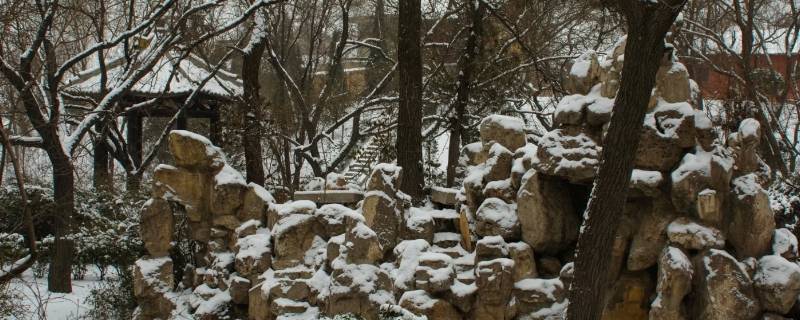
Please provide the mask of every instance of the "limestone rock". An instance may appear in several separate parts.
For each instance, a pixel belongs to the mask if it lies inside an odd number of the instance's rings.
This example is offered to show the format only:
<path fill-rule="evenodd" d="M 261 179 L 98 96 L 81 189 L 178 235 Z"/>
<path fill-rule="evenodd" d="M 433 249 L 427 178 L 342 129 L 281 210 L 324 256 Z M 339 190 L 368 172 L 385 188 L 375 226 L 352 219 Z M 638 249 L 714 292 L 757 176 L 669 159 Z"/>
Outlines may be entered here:
<path fill-rule="evenodd" d="M 656 90 L 659 97 L 669 103 L 686 102 L 691 100 L 691 91 L 688 71 L 684 65 L 678 62 L 674 61 L 664 66 L 660 67 L 656 75 Z"/>
<path fill-rule="evenodd" d="M 395 304 L 390 277 L 387 273 L 376 266 L 365 264 L 358 265 L 352 264 L 347 264 L 334 269 L 331 276 L 330 294 L 325 302 L 325 313 L 331 315 L 350 313 L 368 319 L 377 319 L 380 306 L 384 304 Z"/>
<path fill-rule="evenodd" d="M 403 207 L 401 201 L 397 197 L 402 168 L 389 164 L 378 164 L 370 177 L 365 198 L 362 204 L 362 212 L 365 219 L 365 224 L 377 233 L 381 245 L 384 250 L 391 250 L 398 242 L 399 231 L 402 226 L 402 213 Z"/>
<path fill-rule="evenodd" d="M 231 284 L 229 290 L 231 297 L 232 301 L 237 304 L 247 304 L 249 301 L 249 291 L 251 282 L 248 279 L 234 276 L 231 280 Z"/>
<path fill-rule="evenodd" d="M 522 238 L 526 242 L 537 252 L 553 252 L 562 249 L 577 239 L 579 219 L 572 204 L 571 195 L 561 182 L 546 178 L 535 170 L 529 170 L 522 179 L 522 186 L 517 196 L 518 202 L 517 209 Z"/>
<path fill-rule="evenodd" d="M 531 247 L 527 244 L 523 242 L 517 242 L 508 244 L 508 256 L 513 260 L 515 265 L 513 278 L 515 282 L 525 279 L 532 278 L 536 278 L 538 275 L 536 267 L 536 263 L 534 257 L 534 253 Z"/>
<path fill-rule="evenodd" d="M 781 256 L 773 255 L 767 255 L 758 260 L 758 265 L 753 280 L 756 293 L 764 309 L 770 311 L 780 314 L 787 314 L 795 303 L 800 292 L 800 266 L 787 260 Z"/>
<path fill-rule="evenodd" d="M 760 307 L 753 288 L 753 284 L 749 276 L 737 260 L 725 251 L 715 249 L 711 249 L 697 256 L 693 260 L 695 271 L 692 291 L 694 296 L 691 315 L 693 319 L 754 319 L 760 314 Z"/>
<path fill-rule="evenodd" d="M 785 228 L 775 229 L 773 236 L 772 245 L 772 250 L 773 254 L 779 255 L 787 259 L 792 260 L 797 259 L 798 255 L 798 241 L 795 235 L 789 230 Z"/>
<path fill-rule="evenodd" d="M 649 318 L 653 320 L 679 320 L 686 319 L 686 313 L 681 304 L 684 297 L 690 292 L 692 283 L 693 269 L 692 264 L 688 257 L 681 249 L 674 247 L 666 247 L 662 252 L 658 262 L 657 296 L 651 305 L 649 314 Z"/>
<path fill-rule="evenodd" d="M 653 291 L 653 282 L 648 273 L 642 272 L 637 273 L 622 273 L 614 284 L 612 291 L 602 316 L 602 320 L 629 319 L 647 319 L 649 306 L 649 298 Z"/>
<path fill-rule="evenodd" d="M 173 157 L 177 166 L 180 167 L 199 171 L 214 172 L 222 168 L 225 163 L 225 158 L 221 151 L 210 142 L 207 138 L 189 131 L 181 130 L 172 130 L 169 135 L 169 145 L 170 153 Z"/>
<path fill-rule="evenodd" d="M 348 225 L 353 226 L 359 222 L 364 222 L 364 218 L 361 214 L 354 210 L 339 204 L 325 204 L 315 211 L 315 216 L 324 231 L 325 238 L 327 238 L 346 233 Z"/>
<path fill-rule="evenodd" d="M 306 251 L 311 247 L 319 228 L 313 216 L 304 214 L 291 214 L 284 217 L 276 223 L 272 231 L 274 243 L 274 251 L 276 259 L 288 260 L 301 260 L 304 256 Z"/>
<path fill-rule="evenodd" d="M 152 197 L 175 201 L 182 204 L 186 207 L 187 217 L 192 221 L 199 221 L 203 219 L 207 216 L 209 195 L 211 182 L 206 174 L 198 172 L 194 172 L 184 169 L 162 164 L 156 167 L 154 171 Z"/>
<path fill-rule="evenodd" d="M 501 236 L 487 236 L 477 241 L 475 251 L 475 265 L 482 261 L 485 261 L 508 257 L 509 252 L 507 244 Z"/>
<path fill-rule="evenodd" d="M 509 179 L 492 181 L 486 183 L 483 189 L 483 196 L 486 198 L 498 198 L 508 203 L 515 202 L 518 189 L 518 186 L 514 186 L 510 177 Z"/>
<path fill-rule="evenodd" d="M 661 194 L 660 187 L 664 181 L 663 175 L 657 171 L 653 171 L 634 169 L 631 175 L 631 179 L 628 187 L 635 190 L 648 197 L 657 197 Z"/>
<path fill-rule="evenodd" d="M 433 187 L 431 190 L 431 201 L 438 204 L 448 206 L 452 206 L 456 205 L 457 201 L 456 196 L 457 198 L 458 190 L 451 188 Z"/>
<path fill-rule="evenodd" d="M 463 318 L 455 307 L 445 300 L 432 297 L 429 293 L 423 290 L 405 291 L 399 301 L 401 307 L 415 314 L 427 317 L 429 319 L 459 319 Z"/>
<path fill-rule="evenodd" d="M 514 286 L 513 277 L 513 272 L 514 264 L 513 260 L 505 258 L 499 258 L 494 260 L 484 261 L 478 263 L 475 268 L 477 291 L 477 299 L 473 308 L 473 316 L 478 319 L 507 319 L 506 314 L 508 310 L 507 306 L 511 298 L 512 290 Z"/>
<path fill-rule="evenodd" d="M 734 179 L 731 200 L 731 207 L 728 228 L 728 240 L 736 250 L 737 257 L 758 257 L 768 252 L 771 248 L 771 241 L 775 226 L 774 215 L 770 206 L 768 196 L 765 190 L 759 185 L 755 174 L 750 174 Z"/>
<path fill-rule="evenodd" d="M 144 205 L 141 210 L 140 229 L 140 234 L 145 247 L 150 255 L 156 257 L 161 257 L 168 256 L 174 231 L 174 218 L 171 207 L 166 200 L 158 199 L 149 199 Z"/>
<path fill-rule="evenodd" d="M 697 111 L 691 105 L 685 101 L 673 103 L 659 103 L 652 112 L 652 121 L 649 114 L 644 125 L 656 127 L 661 135 L 675 140 L 678 146 L 682 148 L 694 147 L 696 144 L 696 131 L 694 118 Z"/>
<path fill-rule="evenodd" d="M 724 247 L 725 241 L 724 234 L 715 228 L 703 225 L 685 217 L 680 217 L 670 223 L 667 227 L 667 233 L 670 243 L 680 246 L 687 249 L 701 250 L 711 248 L 715 248 L 719 249 Z"/>
<path fill-rule="evenodd" d="M 639 146 L 636 153 L 635 160 L 635 166 L 644 170 L 665 171 L 670 170 L 680 159 L 682 150 L 677 140 L 664 135 L 653 125 L 645 125 L 642 129 Z M 655 120 L 650 118 L 653 123 Z"/>
<path fill-rule="evenodd" d="M 481 142 L 475 142 L 473 143 L 467 144 L 463 147 L 461 151 L 462 157 L 465 157 L 465 161 L 467 165 L 472 166 L 483 164 L 488 157 L 488 150 L 484 150 Z"/>
<path fill-rule="evenodd" d="M 690 213 L 697 209 L 697 202 L 698 194 L 704 190 L 708 189 L 712 189 L 724 194 L 730 189 L 729 185 L 731 178 L 732 160 L 723 149 L 717 149 L 711 153 L 697 149 L 695 154 L 689 153 L 685 154 L 679 166 L 671 174 L 672 185 L 671 190 L 672 201 L 678 211 Z"/>
<path fill-rule="evenodd" d="M 262 221 L 266 221 L 266 210 L 270 203 L 274 203 L 275 201 L 271 194 L 265 189 L 259 185 L 251 182 L 247 185 L 247 189 L 244 193 L 242 201 L 242 206 L 237 214 L 237 218 L 242 221 L 247 221 L 252 219 Z"/>
<path fill-rule="evenodd" d="M 423 290 L 433 294 L 440 293 L 449 290 L 455 278 L 455 272 L 453 268 L 453 263 L 451 257 L 441 253 L 425 252 L 419 258 L 419 263 L 415 270 L 415 288 Z"/>
<path fill-rule="evenodd" d="M 565 85 L 568 92 L 580 94 L 587 94 L 594 85 L 599 82 L 600 74 L 600 65 L 599 65 L 597 53 L 593 51 L 588 51 L 574 60 L 570 70 L 570 72 L 566 80 Z"/>
<path fill-rule="evenodd" d="M 735 161 L 734 175 L 739 176 L 755 172 L 759 169 L 760 163 L 758 155 L 758 148 L 760 144 L 761 134 L 761 127 L 759 122 L 751 117 L 741 122 L 737 132 L 731 134 L 728 140 L 728 146 L 733 150 L 733 154 Z"/>
<path fill-rule="evenodd" d="M 560 279 L 557 278 L 553 279 L 524 279 L 515 283 L 513 292 L 517 305 L 519 317 L 523 319 L 561 319 L 560 313 L 564 311 L 567 303 L 565 301 L 568 289 L 564 285 Z"/>
<path fill-rule="evenodd" d="M 254 234 L 238 239 L 236 245 L 235 266 L 235 270 L 241 275 L 248 278 L 253 279 L 271 267 L 271 237 L 268 229 L 258 229 Z"/>
<path fill-rule="evenodd" d="M 495 198 L 489 198 L 483 201 L 476 214 L 476 223 L 475 232 L 481 236 L 501 236 L 505 239 L 509 240 L 518 239 L 520 234 L 520 228 L 517 216 L 516 205 L 507 203 L 501 199 Z"/>
<path fill-rule="evenodd" d="M 652 204 L 646 207 L 638 227 L 635 231 L 631 243 L 627 263 L 628 270 L 635 271 L 643 270 L 657 263 L 661 250 L 665 245 L 667 241 L 666 226 L 674 219 L 675 214 L 670 203 L 663 200 L 655 199 Z"/>
<path fill-rule="evenodd" d="M 345 238 L 347 249 L 347 262 L 357 264 L 373 264 L 379 261 L 383 255 L 383 250 L 379 242 L 378 235 L 371 229 L 362 223 L 359 223 L 348 231 Z"/>
<path fill-rule="evenodd" d="M 143 319 L 167 319 L 175 308 L 174 304 L 167 296 L 174 284 L 173 267 L 172 260 L 168 257 L 152 258 L 147 257 L 137 260 L 134 266 L 134 295 L 141 308 Z"/>
<path fill-rule="evenodd" d="M 248 188 L 243 176 L 229 165 L 225 165 L 213 178 L 213 187 L 211 191 L 210 204 L 211 212 L 215 215 L 235 215 L 243 203 L 244 195 Z"/>
<path fill-rule="evenodd" d="M 722 221 L 723 218 L 722 213 L 722 201 L 721 196 L 714 190 L 710 189 L 706 189 L 697 194 L 696 210 L 698 217 L 702 220 L 715 225 L 719 225 Z"/>
<path fill-rule="evenodd" d="M 481 121 L 480 128 L 480 137 L 485 149 L 494 141 L 512 152 L 526 144 L 526 135 L 524 129 L 524 124 L 521 119 L 514 117 L 499 115 L 491 115 L 486 117 Z"/>
<path fill-rule="evenodd" d="M 538 171 L 550 175 L 563 177 L 574 183 L 583 183 L 591 181 L 595 176 L 599 164 L 600 154 L 600 148 L 594 138 L 585 132 L 579 127 L 567 127 L 546 132 L 540 139 L 537 154 L 539 161 L 533 165 Z"/>
<path fill-rule="evenodd" d="M 423 239 L 429 243 L 433 242 L 437 224 L 431 214 L 417 208 L 413 207 L 409 209 L 410 213 L 406 220 L 406 234 L 402 237 L 405 239 Z"/>
<path fill-rule="evenodd" d="M 510 177 L 513 160 L 513 153 L 499 143 L 492 143 L 489 149 L 488 158 L 483 165 L 486 169 L 486 171 L 483 178 L 484 182 L 499 181 L 508 179 Z"/>
<path fill-rule="evenodd" d="M 579 125 L 583 122 L 585 110 L 590 100 L 585 94 L 574 94 L 563 97 L 559 102 L 553 116 L 554 125 Z"/>

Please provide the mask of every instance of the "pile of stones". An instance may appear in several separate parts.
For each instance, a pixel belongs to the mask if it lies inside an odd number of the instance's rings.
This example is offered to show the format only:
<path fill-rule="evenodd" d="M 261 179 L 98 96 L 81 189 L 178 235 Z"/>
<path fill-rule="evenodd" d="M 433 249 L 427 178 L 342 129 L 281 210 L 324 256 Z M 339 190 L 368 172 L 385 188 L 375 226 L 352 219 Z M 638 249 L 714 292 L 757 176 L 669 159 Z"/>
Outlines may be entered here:
<path fill-rule="evenodd" d="M 161 165 L 156 169 L 152 197 L 142 208 L 141 232 L 148 254 L 136 262 L 135 283 L 139 319 L 166 319 L 181 314 L 200 319 L 305 319 L 347 314 L 374 320 L 384 315 L 438 319 L 562 319 L 573 271 L 574 250 L 591 186 L 601 159 L 604 132 L 610 119 L 622 67 L 625 42 L 621 41 L 606 54 L 588 52 L 575 60 L 566 85 L 572 94 L 562 99 L 554 113 L 554 129 L 530 141 L 520 118 L 492 114 L 480 123 L 481 141 L 463 147 L 463 187 L 456 189 L 433 188 L 432 202 L 417 208 L 399 189 L 403 169 L 391 164 L 377 164 L 369 178 L 363 200 L 352 207 L 306 201 L 275 202 L 266 190 L 245 180 L 226 163 L 224 155 L 205 138 L 181 130 L 170 133 L 170 147 L 176 166 Z M 706 113 L 696 107 L 697 91 L 684 66 L 669 54 L 662 63 L 644 125 L 624 211 L 610 258 L 614 282 L 610 284 L 603 319 L 780 319 L 800 314 L 796 302 L 800 288 L 797 239 L 788 229 L 777 229 L 766 191 L 772 172 L 757 155 L 761 135 L 758 121 L 745 119 L 738 130 L 723 138 L 712 126 Z M 178 226 L 184 226 L 194 244 L 192 261 L 182 273 L 175 272 L 171 256 Z"/>

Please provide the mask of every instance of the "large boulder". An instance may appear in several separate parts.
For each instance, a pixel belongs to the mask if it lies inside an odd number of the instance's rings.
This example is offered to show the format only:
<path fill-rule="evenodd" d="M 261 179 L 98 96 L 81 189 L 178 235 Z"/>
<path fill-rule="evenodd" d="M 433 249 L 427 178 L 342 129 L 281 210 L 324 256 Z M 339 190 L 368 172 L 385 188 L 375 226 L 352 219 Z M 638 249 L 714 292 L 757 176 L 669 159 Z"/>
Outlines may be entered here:
<path fill-rule="evenodd" d="M 729 147 L 733 150 L 733 156 L 735 160 L 734 175 L 739 176 L 755 172 L 760 169 L 760 160 L 758 156 L 758 148 L 760 144 L 761 134 L 761 127 L 759 122 L 751 117 L 741 122 L 737 132 L 731 134 L 727 142 Z"/>
<path fill-rule="evenodd" d="M 692 310 L 691 314 L 693 319 L 755 319 L 760 313 L 760 306 L 755 294 L 752 281 L 746 270 L 733 256 L 722 250 L 711 249 L 693 258 L 694 272 Z"/>
<path fill-rule="evenodd" d="M 520 227 L 517 215 L 517 206 L 514 204 L 510 204 L 498 198 L 488 198 L 481 204 L 476 213 L 476 221 L 475 232 L 481 236 L 501 236 L 507 240 L 518 239 L 520 234 Z"/>
<path fill-rule="evenodd" d="M 516 242 L 507 244 L 508 251 L 508 255 L 514 262 L 514 281 L 517 282 L 524 279 L 535 278 L 539 275 L 538 274 L 534 257 L 534 253 L 531 247 L 524 242 Z"/>
<path fill-rule="evenodd" d="M 764 309 L 770 311 L 780 314 L 787 314 L 795 303 L 800 292 L 800 266 L 787 260 L 781 256 L 775 255 L 767 255 L 758 260 L 756 271 L 753 279 L 755 287 L 755 291 L 761 302 Z"/>
<path fill-rule="evenodd" d="M 798 240 L 794 234 L 788 229 L 785 228 L 775 229 L 773 236 L 772 245 L 772 250 L 773 254 L 778 255 L 790 260 L 795 260 L 798 256 Z"/>
<path fill-rule="evenodd" d="M 660 67 L 656 75 L 656 93 L 660 98 L 669 103 L 686 102 L 691 100 L 691 92 L 689 74 L 687 69 L 682 63 L 675 61 L 670 61 L 669 63 Z"/>
<path fill-rule="evenodd" d="M 537 152 L 538 162 L 534 163 L 534 168 L 543 173 L 554 176 L 559 176 L 567 179 L 574 183 L 586 183 L 591 181 L 595 176 L 599 163 L 601 149 L 598 145 L 595 138 L 581 127 L 571 126 L 553 130 L 544 134 L 540 139 Z"/>
<path fill-rule="evenodd" d="M 207 174 L 200 172 L 195 172 L 167 165 L 162 164 L 157 166 L 154 171 L 152 197 L 174 201 L 180 203 L 186 208 L 187 218 L 191 221 L 200 221 L 208 218 L 208 205 L 211 181 Z"/>
<path fill-rule="evenodd" d="M 758 257 L 769 252 L 773 233 L 775 229 L 775 223 L 774 216 L 767 193 L 758 182 L 756 174 L 750 174 L 734 179 L 731 199 L 730 216 L 728 220 L 728 240 L 736 250 L 736 254 L 741 258 L 750 257 Z"/>
<path fill-rule="evenodd" d="M 724 247 L 725 241 L 724 235 L 718 230 L 712 227 L 703 225 L 686 217 L 679 217 L 667 226 L 667 233 L 670 243 L 686 249 L 701 250 L 711 248 L 715 248 L 720 249 Z"/>
<path fill-rule="evenodd" d="M 424 316 L 430 319 L 460 319 L 462 316 L 455 307 L 445 300 L 433 297 L 427 292 L 423 290 L 404 291 L 399 301 L 401 307 L 417 315 Z"/>
<path fill-rule="evenodd" d="M 574 60 L 570 69 L 570 73 L 567 76 L 565 83 L 565 87 L 569 93 L 586 95 L 593 86 L 600 81 L 601 69 L 597 53 L 591 50 L 584 53 Z"/>
<path fill-rule="evenodd" d="M 415 270 L 415 288 L 423 290 L 433 294 L 441 293 L 449 290 L 456 276 L 451 257 L 442 253 L 426 252 L 419 256 L 419 263 Z"/>
<path fill-rule="evenodd" d="M 725 193 L 730 189 L 729 185 L 731 180 L 732 168 L 733 164 L 732 159 L 723 148 L 718 148 L 711 152 L 707 152 L 699 149 L 692 153 L 685 154 L 680 164 L 671 174 L 672 185 L 671 190 L 672 201 L 678 211 L 683 212 L 696 214 L 698 195 L 703 191 L 707 189 L 712 189 L 717 191 L 715 192 Z"/>
<path fill-rule="evenodd" d="M 277 222 L 272 231 L 274 243 L 274 252 L 276 259 L 287 261 L 298 261 L 302 260 L 307 250 L 312 246 L 314 239 L 319 230 L 319 228 L 313 216 L 305 214 L 292 214 L 284 217 Z"/>
<path fill-rule="evenodd" d="M 193 132 L 182 130 L 172 130 L 169 135 L 169 150 L 174 159 L 177 166 L 188 169 L 205 172 L 215 172 L 220 169 L 225 165 L 225 158 L 220 149 L 216 147 L 206 138 Z"/>
<path fill-rule="evenodd" d="M 370 177 L 367 188 L 367 192 L 362 204 L 362 212 L 365 219 L 365 224 L 377 233 L 383 250 L 391 250 L 397 243 L 399 234 L 402 227 L 402 211 L 403 209 L 402 200 L 398 198 L 398 189 L 401 177 L 402 168 L 389 164 L 378 164 L 375 168 Z"/>
<path fill-rule="evenodd" d="M 559 278 L 552 279 L 524 279 L 515 283 L 513 292 L 517 305 L 517 312 L 520 319 L 542 320 L 547 319 L 561 319 L 562 314 L 567 304 L 566 299 L 567 289 Z"/>
<path fill-rule="evenodd" d="M 512 152 L 526 144 L 526 135 L 524 129 L 524 124 L 520 118 L 500 115 L 491 115 L 486 117 L 481 121 L 480 128 L 480 137 L 485 149 L 493 142 L 497 143 L 501 145 Z"/>
<path fill-rule="evenodd" d="M 371 229 L 362 223 L 357 223 L 356 225 L 347 231 L 345 239 L 347 248 L 347 262 L 357 264 L 374 264 L 382 258 L 383 254 L 383 250 L 380 245 L 378 235 Z"/>
<path fill-rule="evenodd" d="M 506 258 L 500 258 L 492 260 L 479 262 L 475 268 L 477 291 L 478 297 L 473 308 L 473 316 L 477 319 L 495 319 L 500 320 L 510 318 L 505 315 L 508 311 L 507 306 L 512 296 L 512 290 L 514 286 L 513 277 L 513 272 L 514 264 L 513 260 Z"/>
<path fill-rule="evenodd" d="M 577 239 L 579 220 L 570 192 L 565 187 L 564 183 L 545 176 L 535 170 L 529 170 L 522 179 L 522 184 L 517 197 L 518 201 L 517 210 L 521 231 L 522 239 L 538 252 L 555 252 L 564 248 Z"/>
<path fill-rule="evenodd" d="M 633 271 L 637 271 L 646 269 L 656 264 L 662 249 L 665 245 L 667 241 L 666 227 L 674 218 L 676 214 L 673 209 L 671 203 L 662 199 L 654 199 L 651 204 L 645 207 L 641 217 L 640 222 L 634 233 L 630 246 L 627 262 L 627 269 Z"/>
<path fill-rule="evenodd" d="M 681 249 L 672 246 L 664 248 L 658 262 L 657 297 L 651 304 L 649 315 L 650 320 L 679 320 L 686 319 L 686 312 L 683 308 L 682 299 L 690 292 L 692 284 L 693 270 L 692 264 L 689 258 Z"/>
<path fill-rule="evenodd" d="M 173 265 L 172 260 L 168 257 L 163 257 L 155 258 L 145 257 L 136 261 L 134 267 L 133 292 L 139 304 L 141 312 L 140 318 L 145 319 L 168 319 L 175 308 L 175 304 L 168 298 L 174 284 Z"/>
<path fill-rule="evenodd" d="M 149 199 L 143 206 L 141 210 L 140 229 L 140 234 L 145 247 L 150 255 L 154 257 L 163 257 L 168 256 L 172 245 L 172 241 L 174 230 L 174 218 L 172 210 L 168 201 L 160 199 Z"/>

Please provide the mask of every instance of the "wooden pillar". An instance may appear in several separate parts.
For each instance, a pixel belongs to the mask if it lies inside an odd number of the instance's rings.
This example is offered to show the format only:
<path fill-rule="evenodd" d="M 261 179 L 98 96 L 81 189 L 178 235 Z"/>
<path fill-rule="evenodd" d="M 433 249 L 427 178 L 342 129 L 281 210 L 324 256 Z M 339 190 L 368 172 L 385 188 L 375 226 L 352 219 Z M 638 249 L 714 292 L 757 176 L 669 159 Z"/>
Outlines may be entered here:
<path fill-rule="evenodd" d="M 93 162 L 93 181 L 95 190 L 99 192 L 113 192 L 113 178 L 111 173 L 110 160 L 107 144 L 105 139 L 106 131 L 103 125 L 98 125 L 97 131 L 99 135 L 93 142 L 93 151 L 94 155 Z"/>
<path fill-rule="evenodd" d="M 178 117 L 176 124 L 176 128 L 174 129 L 181 130 L 187 130 L 188 128 L 188 119 L 185 113 Z"/>
<path fill-rule="evenodd" d="M 142 163 L 143 151 L 142 139 L 143 133 L 143 118 L 139 113 L 135 113 L 128 116 L 126 137 L 128 150 L 135 169 L 138 170 Z M 128 174 L 127 187 L 129 193 L 138 192 L 141 181 L 141 175 L 132 175 Z"/>

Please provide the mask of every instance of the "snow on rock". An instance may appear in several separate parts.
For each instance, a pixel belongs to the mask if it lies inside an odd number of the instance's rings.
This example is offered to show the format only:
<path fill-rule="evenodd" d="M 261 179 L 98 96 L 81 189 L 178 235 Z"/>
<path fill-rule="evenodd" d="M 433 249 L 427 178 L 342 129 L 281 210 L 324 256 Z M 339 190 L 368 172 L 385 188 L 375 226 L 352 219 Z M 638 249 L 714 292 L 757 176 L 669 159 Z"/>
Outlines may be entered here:
<path fill-rule="evenodd" d="M 670 242 L 674 244 L 679 245 L 687 249 L 701 250 L 709 248 L 720 248 L 724 247 L 725 241 L 724 235 L 717 229 L 709 226 L 705 226 L 686 217 L 680 217 L 667 226 L 667 234 Z"/>
<path fill-rule="evenodd" d="M 533 165 L 538 171 L 550 175 L 563 177 L 574 183 L 580 183 L 593 179 L 599 165 L 600 149 L 595 139 L 579 128 L 570 127 L 562 129 L 557 129 L 544 134 L 540 139 L 537 154 L 538 162 Z"/>
<path fill-rule="evenodd" d="M 399 243 L 394 249 L 394 254 L 397 258 L 395 263 L 398 269 L 393 270 L 392 278 L 394 279 L 394 286 L 400 289 L 408 289 L 412 287 L 416 269 L 419 264 L 420 256 L 430 248 L 430 244 L 427 241 L 420 239 L 414 240 L 406 240 Z"/>
<path fill-rule="evenodd" d="M 225 158 L 220 149 L 215 146 L 206 138 L 196 133 L 184 130 L 172 130 L 169 135 L 169 146 L 170 152 L 175 160 L 177 166 L 182 167 L 195 169 L 201 171 L 214 171 L 218 170 L 224 166 L 226 162 Z"/>
<path fill-rule="evenodd" d="M 787 259 L 794 259 L 798 257 L 798 240 L 794 234 L 788 229 L 784 228 L 779 228 L 774 231 L 772 245 L 772 250 L 773 254 L 782 256 Z"/>
<path fill-rule="evenodd" d="M 476 233 L 481 236 L 499 236 L 511 240 L 519 238 L 520 228 L 517 216 L 517 209 L 516 204 L 510 204 L 498 198 L 488 198 L 481 204 L 476 213 Z"/>
<path fill-rule="evenodd" d="M 779 314 L 786 314 L 796 302 L 798 294 L 800 291 L 800 266 L 787 260 L 781 256 L 775 255 L 768 255 L 759 259 L 756 271 L 753 279 L 757 296 L 766 310 L 775 312 Z"/>
<path fill-rule="evenodd" d="M 494 142 L 501 145 L 512 152 L 526 144 L 526 136 L 524 128 L 524 122 L 519 118 L 509 116 L 497 115 L 491 115 L 486 117 L 481 121 L 480 128 L 480 135 L 484 150 Z"/>

